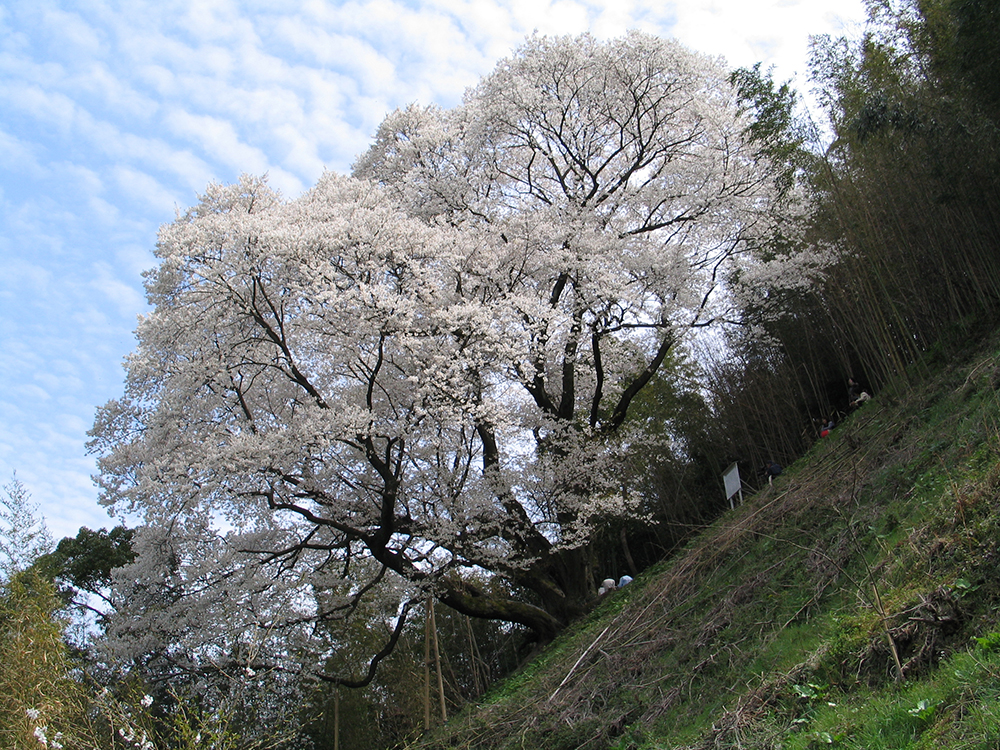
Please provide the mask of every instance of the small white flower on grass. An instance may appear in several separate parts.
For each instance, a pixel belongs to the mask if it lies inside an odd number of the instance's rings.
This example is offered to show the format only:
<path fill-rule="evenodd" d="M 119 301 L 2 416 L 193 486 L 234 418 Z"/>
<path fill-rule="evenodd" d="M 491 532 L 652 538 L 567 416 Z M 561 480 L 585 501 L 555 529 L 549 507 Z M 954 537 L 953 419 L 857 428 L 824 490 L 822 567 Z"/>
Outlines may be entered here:
<path fill-rule="evenodd" d="M 45 732 L 48 726 L 36 726 L 34 730 L 34 735 L 37 740 L 44 746 L 48 747 L 48 741 Z"/>
<path fill-rule="evenodd" d="M 25 712 L 29 719 L 33 721 L 37 720 L 40 715 L 40 710 L 32 708 L 26 708 Z"/>
<path fill-rule="evenodd" d="M 140 701 L 143 706 L 148 708 L 153 702 L 153 697 L 147 694 L 146 693 Z"/>

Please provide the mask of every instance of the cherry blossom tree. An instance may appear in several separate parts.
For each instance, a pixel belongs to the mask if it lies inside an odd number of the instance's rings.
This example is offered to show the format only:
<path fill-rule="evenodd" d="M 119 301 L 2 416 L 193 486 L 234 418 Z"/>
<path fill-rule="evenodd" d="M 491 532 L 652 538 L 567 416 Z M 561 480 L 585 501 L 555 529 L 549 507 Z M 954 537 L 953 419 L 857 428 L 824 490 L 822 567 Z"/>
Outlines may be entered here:
<path fill-rule="evenodd" d="M 123 577 L 152 591 L 159 575 L 174 595 L 162 612 L 184 601 L 187 623 L 233 611 L 290 628 L 351 613 L 361 596 L 384 595 L 390 578 L 399 603 L 385 615 L 400 627 L 411 602 L 429 594 L 465 614 L 521 623 L 547 638 L 584 609 L 604 571 L 595 570 L 586 542 L 599 524 L 635 511 L 620 489 L 615 462 L 619 449 L 644 437 L 629 427 L 629 407 L 686 332 L 725 315 L 724 281 L 743 259 L 748 238 L 768 233 L 776 203 L 775 170 L 746 140 L 746 122 L 720 62 L 652 37 L 633 34 L 605 44 L 590 38 L 531 38 L 451 111 L 413 106 L 389 115 L 350 179 L 328 173 L 302 197 L 286 201 L 258 178 L 210 188 L 199 204 L 162 229 L 146 290 L 154 310 L 139 323 L 137 351 L 128 359 L 125 394 L 100 409 L 92 432 L 103 502 L 122 512 L 140 514 L 146 527 L 135 540 L 137 559 Z M 504 576 L 524 595 L 492 595 L 465 574 L 469 569 Z"/>

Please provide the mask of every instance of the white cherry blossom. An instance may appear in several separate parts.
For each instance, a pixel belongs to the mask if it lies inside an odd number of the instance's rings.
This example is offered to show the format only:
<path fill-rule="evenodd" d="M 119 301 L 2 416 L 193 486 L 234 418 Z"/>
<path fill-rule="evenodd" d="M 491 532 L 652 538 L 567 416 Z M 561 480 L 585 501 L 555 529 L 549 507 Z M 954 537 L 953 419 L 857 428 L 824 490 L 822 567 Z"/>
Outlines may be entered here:
<path fill-rule="evenodd" d="M 663 40 L 633 33 L 619 40 L 532 37 L 451 111 L 413 106 L 389 115 L 351 179 L 328 173 L 304 196 L 286 201 L 257 177 L 209 187 L 201 202 L 162 229 L 146 290 L 154 310 L 139 323 L 137 349 L 128 361 L 125 394 L 100 410 L 92 433 L 104 503 L 143 518 L 138 561 L 120 576 L 121 616 L 110 632 L 124 659 L 151 652 L 187 632 L 235 651 L 255 651 L 269 623 L 308 642 L 300 623 L 348 614 L 357 598 L 389 592 L 405 604 L 388 609 L 396 622 L 405 618 L 406 600 L 427 591 L 464 613 L 522 623 L 548 636 L 580 611 L 595 589 L 587 541 L 602 522 L 635 512 L 635 501 L 620 492 L 615 461 L 632 402 L 687 330 L 710 323 L 725 299 L 720 285 L 745 259 L 747 237 L 767 231 L 776 199 L 771 170 L 744 141 L 745 122 L 720 62 Z M 531 592 L 531 599 L 499 599 L 477 588 L 462 572 L 486 569 Z M 198 659 L 222 658 L 208 646 Z"/>

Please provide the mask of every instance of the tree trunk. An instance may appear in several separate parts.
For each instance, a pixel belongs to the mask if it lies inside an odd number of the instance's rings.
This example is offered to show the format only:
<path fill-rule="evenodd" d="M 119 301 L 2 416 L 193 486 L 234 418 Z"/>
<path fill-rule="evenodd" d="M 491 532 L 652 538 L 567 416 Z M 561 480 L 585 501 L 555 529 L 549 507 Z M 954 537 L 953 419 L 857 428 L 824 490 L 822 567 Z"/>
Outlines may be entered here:
<path fill-rule="evenodd" d="M 424 716 L 424 726 L 425 732 L 429 731 L 431 727 L 430 706 L 430 639 L 431 619 L 430 615 L 432 604 L 432 599 L 428 598 L 426 607 L 425 620 L 425 637 L 424 660 L 424 687 L 423 694 Z"/>
<path fill-rule="evenodd" d="M 428 605 L 430 620 L 430 624 L 433 640 L 434 655 L 436 666 L 442 723 L 447 722 L 447 717 L 441 660 L 439 646 L 434 609 L 433 598 L 428 598 Z"/>

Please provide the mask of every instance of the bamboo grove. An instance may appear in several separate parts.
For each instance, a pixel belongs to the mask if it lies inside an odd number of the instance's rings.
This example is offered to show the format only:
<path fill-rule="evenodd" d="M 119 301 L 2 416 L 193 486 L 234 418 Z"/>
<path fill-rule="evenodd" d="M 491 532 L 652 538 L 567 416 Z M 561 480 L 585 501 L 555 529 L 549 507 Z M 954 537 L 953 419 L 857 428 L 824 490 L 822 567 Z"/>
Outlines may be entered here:
<path fill-rule="evenodd" d="M 802 179 L 815 207 L 807 231 L 810 241 L 835 248 L 840 260 L 827 270 L 823 282 L 803 294 L 780 301 L 787 314 L 775 320 L 759 310 L 744 310 L 746 327 L 761 326 L 772 337 L 773 347 L 760 347 L 750 338 L 733 337 L 730 358 L 713 364 L 710 382 L 722 435 L 733 456 L 751 457 L 755 465 L 771 456 L 794 457 L 818 435 L 812 422 L 848 410 L 847 379 L 851 376 L 873 391 L 918 377 L 928 357 L 945 356 L 995 324 L 1000 298 L 1000 111 L 997 87 L 1000 52 L 1000 13 L 994 3 L 977 0 L 873 0 L 868 3 L 869 22 L 861 39 L 814 37 L 810 65 L 814 91 L 825 115 L 820 124 L 788 114 L 782 119 L 772 117 L 769 138 L 786 152 L 790 167 Z M 745 95 L 762 111 L 791 111 L 792 91 L 763 86 L 758 71 L 742 71 L 735 76 Z"/>

